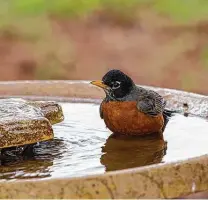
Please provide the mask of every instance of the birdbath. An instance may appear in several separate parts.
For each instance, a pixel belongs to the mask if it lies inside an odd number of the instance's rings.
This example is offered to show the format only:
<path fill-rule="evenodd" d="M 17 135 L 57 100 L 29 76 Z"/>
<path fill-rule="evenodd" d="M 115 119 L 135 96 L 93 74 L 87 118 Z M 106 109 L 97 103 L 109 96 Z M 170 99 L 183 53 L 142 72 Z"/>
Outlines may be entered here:
<path fill-rule="evenodd" d="M 0 179 L 0 198 L 68 198 L 159 198 L 208 197 L 208 166 L 207 132 L 208 97 L 182 91 L 143 86 L 158 91 L 168 102 L 167 107 L 174 110 L 182 110 L 187 116 L 178 115 L 169 122 L 164 134 L 167 139 L 167 145 L 164 145 L 164 141 L 158 139 L 138 141 L 117 141 L 110 138 L 110 132 L 105 129 L 105 125 L 99 117 L 99 104 L 104 96 L 103 91 L 90 85 L 88 81 L 18 81 L 14 82 L 0 82 L 0 98 L 22 98 L 26 100 L 17 101 L 22 105 L 28 104 L 25 110 L 32 109 L 33 117 L 26 116 L 31 124 L 43 122 L 45 131 L 36 133 L 38 139 L 53 139 L 51 124 L 62 120 L 63 114 L 55 115 L 62 105 L 65 121 L 53 126 L 54 134 L 54 139 L 47 142 L 42 141 L 35 151 L 37 153 L 34 159 L 26 160 L 9 165 L 0 166 L 0 174 L 2 181 Z M 59 103 L 48 105 L 40 101 L 55 101 Z M 28 138 L 27 144 L 35 143 L 36 139 Z M 14 140 L 14 145 L 22 145 L 23 141 Z M 50 116 L 50 108 L 57 110 Z M 19 114 L 21 120 L 26 119 Z M 167 152 L 163 150 L 167 146 Z M 20 119 L 18 126 L 22 123 Z"/>

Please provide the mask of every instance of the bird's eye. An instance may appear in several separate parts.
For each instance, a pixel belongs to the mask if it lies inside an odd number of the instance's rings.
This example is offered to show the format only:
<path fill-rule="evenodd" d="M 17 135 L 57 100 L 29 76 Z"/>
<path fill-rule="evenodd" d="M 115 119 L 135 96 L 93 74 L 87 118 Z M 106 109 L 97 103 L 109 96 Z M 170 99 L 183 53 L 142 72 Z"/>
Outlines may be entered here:
<path fill-rule="evenodd" d="M 116 89 L 120 87 L 120 82 L 119 81 L 115 81 L 114 83 L 113 81 L 112 88 L 112 89 Z"/>

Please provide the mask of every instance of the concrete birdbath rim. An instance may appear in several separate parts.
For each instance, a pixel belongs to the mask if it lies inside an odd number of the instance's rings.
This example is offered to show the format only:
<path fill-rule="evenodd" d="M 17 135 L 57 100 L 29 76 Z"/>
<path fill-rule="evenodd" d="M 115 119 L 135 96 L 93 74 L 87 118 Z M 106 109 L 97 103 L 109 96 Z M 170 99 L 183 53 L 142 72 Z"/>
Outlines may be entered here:
<path fill-rule="evenodd" d="M 204 174 L 208 174 L 206 167 L 208 163 L 208 154 L 202 156 L 181 161 L 165 164 L 157 164 L 149 166 L 123 170 L 112 172 L 107 172 L 106 174 L 80 177 L 81 178 L 67 178 L 32 181 L 17 181 L 10 183 L 0 183 L 0 186 L 4 186 L 2 191 L 9 191 L 9 196 L 0 195 L 5 198 L 7 196 L 11 198 L 17 196 L 21 198 L 46 197 L 58 198 L 62 197 L 67 198 L 87 198 L 91 197 L 96 198 L 133 198 L 137 197 L 172 198 L 178 197 L 199 191 L 204 191 L 208 190 L 208 185 L 204 183 L 206 182 Z M 99 102 L 104 95 L 103 91 L 89 84 L 89 81 L 68 81 L 59 80 L 55 81 L 16 81 L 0 82 L 0 98 L 15 97 L 24 97 L 28 99 L 53 100 L 64 102 L 62 101 L 89 102 Z M 188 103 L 190 106 L 190 112 L 202 117 L 207 117 L 208 102 L 208 98 L 207 96 L 170 89 L 144 86 L 155 90 L 168 99 L 173 109 L 180 108 L 183 103 Z M 167 185 L 172 183 L 173 187 L 172 191 L 168 191 Z M 23 194 L 21 191 L 21 187 L 26 187 L 27 194 Z M 60 196 L 59 192 L 64 190 L 64 194 Z M 48 192 L 49 188 L 52 196 L 48 196 Z M 57 180 L 60 184 L 55 186 Z M 33 188 L 33 193 L 28 192 Z M 193 181 L 196 186 L 192 187 Z M 56 187 L 53 192 L 52 187 Z M 19 196 L 14 192 L 19 192 Z M 183 181 L 188 183 L 184 185 Z M 122 180 L 122 184 L 118 183 Z M 85 188 L 81 190 L 82 186 Z M 125 190 L 124 188 L 130 188 Z M 43 188 L 47 190 L 46 192 Z"/>
<path fill-rule="evenodd" d="M 0 81 L 0 85 L 10 85 L 12 86 L 16 84 L 21 84 L 19 85 L 26 84 L 33 84 L 31 85 L 40 84 L 47 84 L 51 85 L 56 84 L 70 84 L 68 85 L 75 84 L 80 84 L 84 85 L 85 84 L 90 86 L 88 87 L 96 87 L 90 84 L 91 80 L 18 80 L 16 81 Z M 196 97 L 208 97 L 206 96 L 205 95 L 191 92 L 189 92 L 177 89 L 169 88 L 163 88 L 155 86 L 147 85 L 142 85 L 137 83 L 137 85 L 151 89 L 153 88 L 158 89 L 162 89 L 166 91 L 173 92 L 182 93 L 192 95 Z"/>
<path fill-rule="evenodd" d="M 77 101 L 83 100 L 84 102 L 89 101 L 89 102 L 96 101 L 96 99 L 100 99 L 104 97 L 104 93 L 101 89 L 94 86 L 90 84 L 91 80 L 19 80 L 15 81 L 0 81 L 0 98 L 17 97 L 22 97 L 24 96 L 31 99 L 45 99 L 47 98 L 55 100 L 57 99 L 62 101 L 66 101 L 70 100 L 74 101 L 79 100 Z M 162 88 L 154 86 L 150 86 L 137 84 L 139 86 L 144 87 L 148 89 L 152 89 L 160 92 L 163 91 L 162 94 L 176 94 L 186 96 L 190 96 L 193 98 L 199 98 L 203 99 L 208 100 L 208 97 L 202 94 L 194 93 L 176 89 L 168 88 Z M 67 92 L 60 91 L 59 89 L 66 90 L 72 88 L 74 93 L 74 89 L 78 88 L 79 90 L 77 95 L 72 96 L 71 91 Z M 80 92 L 84 91 L 86 88 L 88 93 L 88 99 L 86 95 L 82 95 Z M 49 89 L 53 88 L 53 91 L 50 93 L 45 92 Z M 47 93 L 48 96 L 44 96 L 44 93 Z M 95 91 L 96 95 L 90 91 Z M 80 87 L 84 88 L 80 91 Z M 61 87 L 62 83 L 64 87 Z M 53 86 L 59 86 L 58 88 Z M 35 87 L 35 91 L 31 91 L 34 89 Z M 27 91 L 23 91 L 24 88 Z M 38 91 L 39 87 L 41 90 Z"/>

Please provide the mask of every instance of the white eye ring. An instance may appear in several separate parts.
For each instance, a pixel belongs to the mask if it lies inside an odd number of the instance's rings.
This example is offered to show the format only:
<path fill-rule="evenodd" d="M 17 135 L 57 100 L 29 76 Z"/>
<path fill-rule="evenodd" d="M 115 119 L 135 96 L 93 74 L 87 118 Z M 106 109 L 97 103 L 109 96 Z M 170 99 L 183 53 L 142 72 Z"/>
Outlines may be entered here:
<path fill-rule="evenodd" d="M 112 89 L 116 89 L 120 87 L 121 82 L 117 81 L 113 82 L 113 84 Z"/>

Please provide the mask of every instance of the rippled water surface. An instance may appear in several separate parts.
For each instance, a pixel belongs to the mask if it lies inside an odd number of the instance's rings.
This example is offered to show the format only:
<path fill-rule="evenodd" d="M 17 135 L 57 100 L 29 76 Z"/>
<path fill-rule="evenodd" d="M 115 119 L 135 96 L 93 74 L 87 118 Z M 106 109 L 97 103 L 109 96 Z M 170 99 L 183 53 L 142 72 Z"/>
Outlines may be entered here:
<path fill-rule="evenodd" d="M 105 126 L 104 122 L 99 118 L 99 108 L 97 104 L 77 103 L 62 103 L 65 118 L 64 122 L 54 125 L 55 139 L 47 142 L 42 142 L 39 146 L 35 147 L 35 157 L 29 158 L 21 158 L 17 161 L 9 162 L 3 162 L 0 168 L 0 176 L 1 180 L 9 179 L 12 180 L 26 178 L 40 178 L 63 177 L 71 177 L 102 173 L 109 171 L 147 165 L 157 163 L 174 161 L 202 155 L 208 153 L 208 144 L 207 146 L 208 136 L 207 131 L 208 127 L 208 123 L 205 119 L 193 117 L 186 117 L 179 115 L 172 117 L 164 133 L 164 137 L 165 141 L 159 138 L 152 137 L 136 139 L 137 138 L 117 138 L 109 137 L 111 133 Z"/>

